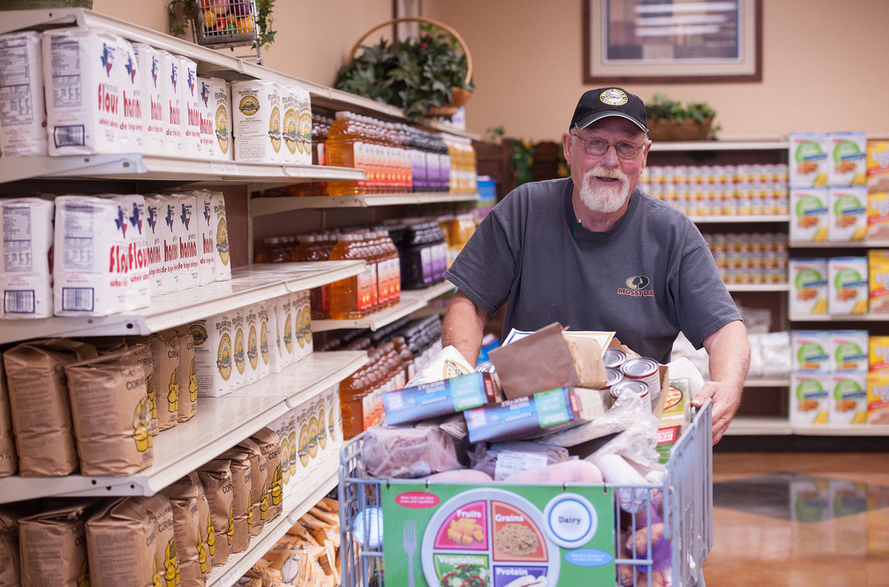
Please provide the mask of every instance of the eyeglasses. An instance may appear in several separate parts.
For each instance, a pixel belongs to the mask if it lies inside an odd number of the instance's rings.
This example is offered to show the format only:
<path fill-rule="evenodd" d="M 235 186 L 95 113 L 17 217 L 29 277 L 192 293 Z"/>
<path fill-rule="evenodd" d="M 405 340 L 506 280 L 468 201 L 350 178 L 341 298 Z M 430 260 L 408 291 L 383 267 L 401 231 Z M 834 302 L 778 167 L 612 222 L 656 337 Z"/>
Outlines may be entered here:
<path fill-rule="evenodd" d="M 575 138 L 583 143 L 584 150 L 588 155 L 597 157 L 605 155 L 609 148 L 613 146 L 619 159 L 630 161 L 635 159 L 645 146 L 638 146 L 628 142 L 622 141 L 615 143 L 610 143 L 601 139 L 586 139 L 579 137 L 576 133 L 571 133 Z"/>

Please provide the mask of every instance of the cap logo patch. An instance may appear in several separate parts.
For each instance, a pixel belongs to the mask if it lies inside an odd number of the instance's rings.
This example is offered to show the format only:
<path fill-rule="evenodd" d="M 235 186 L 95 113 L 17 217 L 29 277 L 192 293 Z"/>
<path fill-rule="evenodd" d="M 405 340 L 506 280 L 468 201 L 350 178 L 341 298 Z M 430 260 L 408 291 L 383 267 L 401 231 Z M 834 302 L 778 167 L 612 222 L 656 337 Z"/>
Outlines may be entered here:
<path fill-rule="evenodd" d="M 625 104 L 629 101 L 627 95 L 622 91 L 618 89 L 609 89 L 602 92 L 599 97 L 600 101 L 611 106 L 620 106 Z"/>

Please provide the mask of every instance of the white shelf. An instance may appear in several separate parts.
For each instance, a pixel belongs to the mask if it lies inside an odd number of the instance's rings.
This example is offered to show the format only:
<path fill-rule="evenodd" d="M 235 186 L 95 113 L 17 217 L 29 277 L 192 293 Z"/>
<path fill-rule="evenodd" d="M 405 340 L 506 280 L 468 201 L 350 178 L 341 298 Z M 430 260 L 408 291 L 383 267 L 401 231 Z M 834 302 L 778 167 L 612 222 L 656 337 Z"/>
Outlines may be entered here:
<path fill-rule="evenodd" d="M 789 387 L 790 383 L 790 378 L 750 378 L 745 381 L 744 388 L 760 388 L 783 387 Z"/>
<path fill-rule="evenodd" d="M 833 425 L 829 424 L 815 425 L 803 425 L 790 423 L 787 419 L 770 417 L 736 417 L 731 422 L 725 434 L 735 436 L 786 436 L 790 435 L 811 436 L 843 436 L 884 437 L 889 436 L 889 426 L 851 425 Z"/>
<path fill-rule="evenodd" d="M 846 315 L 811 314 L 791 314 L 788 319 L 792 322 L 884 322 L 889 321 L 889 314 L 870 314 Z"/>
<path fill-rule="evenodd" d="M 315 104 L 334 109 L 358 109 L 404 120 L 403 110 L 369 99 L 330 88 L 268 69 L 254 63 L 244 61 L 225 51 L 217 51 L 198 45 L 183 38 L 178 38 L 86 9 L 78 8 L 54 8 L 3 12 L 3 20 L 0 24 L 0 33 L 32 28 L 42 29 L 51 26 L 71 25 L 105 31 L 125 38 L 187 57 L 197 62 L 199 75 L 211 75 L 229 80 L 252 79 L 261 79 L 296 85 L 308 89 Z M 479 136 L 437 120 L 423 119 L 419 123 L 430 128 L 478 140 Z"/>
<path fill-rule="evenodd" d="M 0 158 L 0 177 L 5 182 L 37 178 L 46 179 L 122 179 L 168 181 L 195 183 L 240 183 L 287 184 L 302 180 L 356 180 L 365 179 L 363 171 L 351 168 L 305 165 L 264 164 L 229 161 L 220 161 L 130 153 L 126 154 L 17 157 Z"/>
<path fill-rule="evenodd" d="M 744 223 L 774 223 L 789 222 L 790 218 L 789 214 L 785 215 L 690 215 L 689 218 L 696 224 Z"/>
<path fill-rule="evenodd" d="M 840 248 L 889 248 L 889 241 L 883 240 L 873 240 L 871 241 L 862 241 L 828 242 L 824 241 L 814 242 L 796 242 L 792 241 L 788 243 L 788 248 L 831 248 L 835 249 Z"/>
<path fill-rule="evenodd" d="M 312 320 L 312 330 L 317 332 L 341 329 L 365 329 L 376 330 L 416 311 L 426 307 L 429 301 L 454 289 L 450 282 L 444 281 L 423 290 L 408 291 L 402 290 L 400 303 L 361 319 L 343 320 Z"/>
<path fill-rule="evenodd" d="M 729 292 L 784 292 L 789 291 L 789 283 L 771 283 L 769 284 L 726 284 L 726 287 Z"/>
<path fill-rule="evenodd" d="M 454 194 L 447 192 L 425 192 L 423 193 L 403 193 L 344 196 L 266 197 L 251 198 L 250 203 L 250 216 L 256 217 L 303 209 L 360 208 L 400 205 L 457 202 L 471 202 L 478 201 L 479 197 L 477 193 L 465 194 Z"/>
<path fill-rule="evenodd" d="M 653 141 L 651 149 L 652 152 L 663 151 L 694 151 L 757 150 L 785 150 L 789 148 L 789 141 L 784 137 L 755 137 L 745 138 L 739 137 L 732 139 L 723 140 L 687 141 Z"/>
<path fill-rule="evenodd" d="M 338 478 L 337 459 L 331 459 L 322 469 L 313 473 L 307 487 L 301 487 L 298 493 L 294 492 L 284 498 L 282 515 L 266 524 L 259 535 L 251 538 L 248 549 L 243 552 L 230 555 L 225 565 L 213 569 L 207 584 L 211 587 L 231 587 L 240 578 L 267 552 L 284 536 L 291 527 L 323 497 L 337 486 Z"/>
<path fill-rule="evenodd" d="M 231 395 L 218 398 L 199 398 L 197 414 L 191 420 L 159 433 L 154 439 L 154 464 L 137 475 L 116 477 L 95 477 L 76 475 L 61 477 L 25 478 L 14 476 L 0 479 L 0 503 L 4 503 L 49 496 L 97 496 L 152 495 L 202 465 L 283 415 L 297 405 L 312 398 L 363 365 L 367 359 L 367 354 L 358 350 L 312 354 L 284 370 Z M 281 395 L 268 395 L 261 391 L 267 388 L 277 389 Z"/>
<path fill-rule="evenodd" d="M 734 417 L 725 433 L 726 435 L 737 436 L 776 435 L 776 436 L 793 434 L 792 428 L 788 420 L 784 418 L 760 417 Z"/>
<path fill-rule="evenodd" d="M 145 335 L 293 292 L 313 288 L 361 273 L 365 267 L 364 261 L 327 261 L 308 263 L 288 263 L 251 266 L 234 270 L 232 280 L 217 282 L 196 288 L 172 293 L 152 299 L 149 307 L 131 313 L 97 317 L 58 317 L 30 320 L 0 320 L 0 344 L 38 337 L 137 335 Z"/>

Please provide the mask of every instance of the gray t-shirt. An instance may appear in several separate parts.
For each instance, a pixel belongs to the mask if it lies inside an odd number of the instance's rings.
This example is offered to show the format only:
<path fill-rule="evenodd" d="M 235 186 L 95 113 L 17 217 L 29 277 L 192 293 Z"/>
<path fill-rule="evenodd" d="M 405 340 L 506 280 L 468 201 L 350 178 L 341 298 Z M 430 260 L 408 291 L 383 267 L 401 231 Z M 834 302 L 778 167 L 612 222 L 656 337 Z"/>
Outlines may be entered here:
<path fill-rule="evenodd" d="M 513 191 L 487 215 L 445 276 L 489 315 L 507 302 L 503 335 L 513 329 L 533 331 L 555 322 L 573 330 L 615 331 L 619 340 L 641 355 L 668 363 L 673 342 L 680 331 L 699 349 L 706 337 L 728 323 L 741 317 L 718 272 L 706 242 L 689 217 L 636 188 L 625 214 L 608 232 L 593 232 L 577 226 L 571 200 L 573 183 L 569 178 L 525 184 Z"/>

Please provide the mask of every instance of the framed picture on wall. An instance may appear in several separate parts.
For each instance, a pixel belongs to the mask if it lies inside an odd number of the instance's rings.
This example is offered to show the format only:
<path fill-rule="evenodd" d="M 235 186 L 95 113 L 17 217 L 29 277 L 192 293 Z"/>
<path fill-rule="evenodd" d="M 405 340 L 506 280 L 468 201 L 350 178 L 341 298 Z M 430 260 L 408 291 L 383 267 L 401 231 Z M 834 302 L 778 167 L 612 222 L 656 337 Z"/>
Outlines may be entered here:
<path fill-rule="evenodd" d="M 583 0 L 584 84 L 636 83 L 680 83 L 757 82 L 762 80 L 762 0 Z"/>

